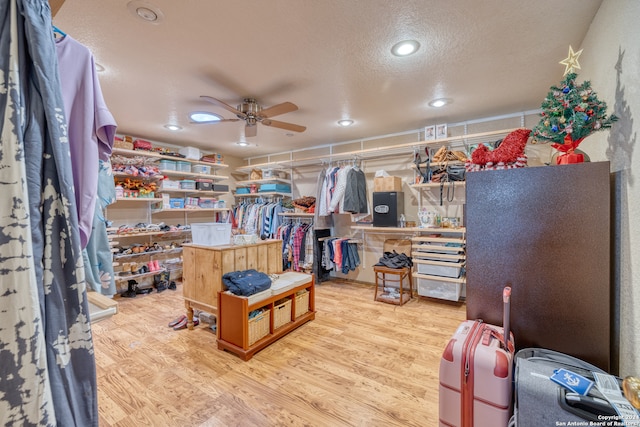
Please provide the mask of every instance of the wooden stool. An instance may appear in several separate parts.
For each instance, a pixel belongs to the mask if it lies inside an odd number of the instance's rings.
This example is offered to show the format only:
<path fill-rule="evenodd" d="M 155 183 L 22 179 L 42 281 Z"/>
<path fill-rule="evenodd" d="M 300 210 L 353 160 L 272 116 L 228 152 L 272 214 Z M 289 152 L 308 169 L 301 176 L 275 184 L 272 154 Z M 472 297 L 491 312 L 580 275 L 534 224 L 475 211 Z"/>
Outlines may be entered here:
<path fill-rule="evenodd" d="M 408 267 L 398 268 L 393 268 L 382 266 L 373 266 L 376 279 L 374 300 L 398 305 L 402 305 L 410 299 L 413 298 L 412 269 Z M 397 288 L 399 295 L 387 292 L 383 288 L 390 287 Z M 388 275 L 393 277 L 388 279 Z M 404 284 L 406 280 L 408 283 Z"/>
<path fill-rule="evenodd" d="M 411 267 L 393 268 L 373 265 L 376 280 L 374 300 L 394 304 L 401 305 L 413 297 L 413 288 L 412 271 Z M 411 254 L 411 240 L 405 239 L 386 239 L 383 245 L 383 252 L 393 252 L 402 253 L 408 256 Z M 398 289 L 399 295 L 391 294 L 384 291 L 384 287 L 392 287 Z M 389 274 L 393 278 L 386 278 Z M 408 281 L 405 288 L 405 280 L 409 280 Z M 389 284 L 396 286 L 387 286 Z M 406 292 L 408 290 L 408 299 Z"/>

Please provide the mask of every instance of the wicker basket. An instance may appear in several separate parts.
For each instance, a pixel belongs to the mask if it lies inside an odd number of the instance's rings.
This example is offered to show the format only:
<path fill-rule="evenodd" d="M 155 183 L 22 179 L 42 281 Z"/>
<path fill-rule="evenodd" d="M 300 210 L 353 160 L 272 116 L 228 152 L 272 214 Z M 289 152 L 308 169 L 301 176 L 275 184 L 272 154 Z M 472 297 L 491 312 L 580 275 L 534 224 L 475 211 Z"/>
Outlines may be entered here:
<path fill-rule="evenodd" d="M 294 207 L 295 213 L 307 213 L 309 209 L 309 208 L 304 206 L 298 205 L 294 203 L 293 205 Z"/>
<path fill-rule="evenodd" d="M 269 320 L 270 318 L 268 309 L 258 315 L 248 320 L 248 345 L 250 346 L 262 338 L 269 334 Z"/>
<path fill-rule="evenodd" d="M 116 138 L 114 141 L 114 145 L 113 143 L 114 148 L 119 148 L 124 149 L 133 150 L 133 143 L 131 142 L 125 141 L 121 139 Z"/>
<path fill-rule="evenodd" d="M 278 305 L 275 305 L 273 310 L 274 314 L 274 329 L 276 329 L 290 322 L 291 322 L 291 312 L 292 300 L 288 298 L 286 301 Z"/>
<path fill-rule="evenodd" d="M 253 169 L 250 173 L 250 180 L 261 180 L 263 175 L 262 170 L 258 169 Z"/>
<path fill-rule="evenodd" d="M 303 315 L 309 311 L 309 291 L 305 290 L 297 295 L 296 294 L 295 315 L 296 319 L 302 315 Z"/>

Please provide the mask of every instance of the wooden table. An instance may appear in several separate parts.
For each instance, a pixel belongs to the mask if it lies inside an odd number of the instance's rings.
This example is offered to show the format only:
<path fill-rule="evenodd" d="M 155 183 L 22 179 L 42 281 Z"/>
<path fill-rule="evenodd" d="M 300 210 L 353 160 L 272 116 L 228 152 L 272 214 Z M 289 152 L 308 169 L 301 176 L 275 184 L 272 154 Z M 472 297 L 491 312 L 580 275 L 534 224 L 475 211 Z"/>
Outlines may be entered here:
<path fill-rule="evenodd" d="M 183 294 L 187 310 L 188 328 L 193 329 L 193 322 L 194 308 L 218 315 L 218 292 L 226 289 L 222 282 L 222 275 L 231 272 L 252 269 L 269 274 L 277 274 L 282 272 L 282 240 L 266 240 L 252 244 L 240 245 L 206 246 L 190 244 L 183 244 Z"/>

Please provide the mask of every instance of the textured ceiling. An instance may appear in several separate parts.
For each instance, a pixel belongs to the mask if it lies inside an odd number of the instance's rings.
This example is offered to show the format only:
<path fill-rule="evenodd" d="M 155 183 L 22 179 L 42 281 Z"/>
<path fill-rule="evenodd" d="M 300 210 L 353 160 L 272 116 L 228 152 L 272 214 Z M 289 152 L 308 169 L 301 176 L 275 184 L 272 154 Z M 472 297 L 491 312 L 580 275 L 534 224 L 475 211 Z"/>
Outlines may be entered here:
<path fill-rule="evenodd" d="M 90 49 L 98 63 L 106 68 L 99 76 L 106 101 L 118 124 L 120 133 L 244 157 L 365 138 L 417 129 L 431 124 L 463 121 L 539 108 L 549 86 L 560 81 L 565 67 L 557 63 L 567 56 L 569 44 L 578 49 L 602 0 L 539 0 L 535 1 L 473 0 L 442 1 L 432 0 L 195 0 L 105 1 L 67 0 L 54 19 L 54 24 Z M 287 136 L 289 132 L 259 124 L 257 137 L 246 138 L 253 145 L 246 149 L 235 145 L 244 135 L 244 122 L 199 125 L 189 124 L 188 112 L 203 109 L 234 119 L 230 112 L 201 100 L 200 94 L 215 97 L 235 107 L 246 96 L 255 97 L 265 108 L 288 100 L 300 108 L 273 119 L 307 126 L 307 131 Z M 403 39 L 417 39 L 422 46 L 416 55 L 400 58 L 390 54 L 391 45 Z M 159 9 L 164 16 L 158 24 L 147 23 L 131 13 L 129 2 Z M 428 106 L 428 102 L 441 96 L 454 101 L 440 110 Z M 352 118 L 356 124 L 346 129 L 335 124 L 341 118 Z M 184 128 L 175 133 L 162 127 L 171 122 Z"/>

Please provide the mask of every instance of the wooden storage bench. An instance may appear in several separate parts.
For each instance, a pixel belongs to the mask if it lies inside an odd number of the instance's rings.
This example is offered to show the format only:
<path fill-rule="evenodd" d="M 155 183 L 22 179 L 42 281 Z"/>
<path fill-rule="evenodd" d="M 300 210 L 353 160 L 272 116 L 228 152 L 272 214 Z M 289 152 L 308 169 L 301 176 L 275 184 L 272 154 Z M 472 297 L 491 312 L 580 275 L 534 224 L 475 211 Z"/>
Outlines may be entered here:
<path fill-rule="evenodd" d="M 315 318 L 314 278 L 309 274 L 309 281 L 284 291 L 253 302 L 248 298 L 221 291 L 218 294 L 218 302 L 217 337 L 218 349 L 227 350 L 237 355 L 245 361 L 250 359 L 254 354 L 301 325 Z M 285 310 L 289 315 L 289 319 L 279 319 L 276 324 L 276 315 L 280 316 L 279 310 Z M 249 320 L 249 313 L 262 308 L 265 312 Z M 267 334 L 264 316 L 269 317 L 269 326 Z M 282 299 L 288 299 L 287 303 L 282 304 Z"/>

